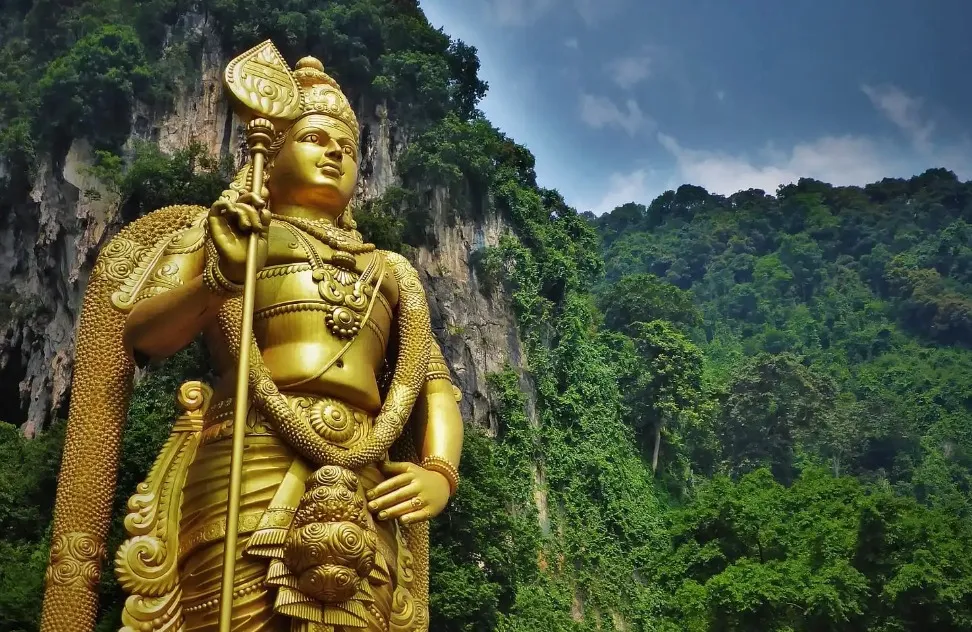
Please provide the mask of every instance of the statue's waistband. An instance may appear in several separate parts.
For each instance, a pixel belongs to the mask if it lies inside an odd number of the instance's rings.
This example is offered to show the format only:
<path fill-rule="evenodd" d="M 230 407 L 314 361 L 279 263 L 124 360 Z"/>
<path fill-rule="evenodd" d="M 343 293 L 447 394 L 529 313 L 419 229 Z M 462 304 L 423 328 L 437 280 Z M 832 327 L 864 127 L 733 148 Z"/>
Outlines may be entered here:
<path fill-rule="evenodd" d="M 339 447 L 351 448 L 370 434 L 375 418 L 371 414 L 337 399 L 307 394 L 283 394 L 284 398 L 295 413 L 309 424 L 314 431 L 327 441 Z M 205 444 L 231 437 L 234 413 L 234 398 L 230 397 L 213 403 L 205 416 L 201 442 Z M 246 435 L 251 436 L 276 436 L 270 421 L 255 407 L 251 405 L 246 419 Z"/>

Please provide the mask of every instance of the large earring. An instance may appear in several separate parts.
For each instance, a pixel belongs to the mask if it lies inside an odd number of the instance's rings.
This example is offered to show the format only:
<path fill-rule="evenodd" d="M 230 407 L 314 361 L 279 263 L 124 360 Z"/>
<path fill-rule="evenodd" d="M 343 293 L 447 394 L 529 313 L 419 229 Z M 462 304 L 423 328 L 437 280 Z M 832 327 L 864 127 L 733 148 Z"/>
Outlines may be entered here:
<path fill-rule="evenodd" d="M 357 224 L 353 217 L 352 203 L 349 204 L 338 218 L 338 227 L 351 231 L 355 231 Z"/>

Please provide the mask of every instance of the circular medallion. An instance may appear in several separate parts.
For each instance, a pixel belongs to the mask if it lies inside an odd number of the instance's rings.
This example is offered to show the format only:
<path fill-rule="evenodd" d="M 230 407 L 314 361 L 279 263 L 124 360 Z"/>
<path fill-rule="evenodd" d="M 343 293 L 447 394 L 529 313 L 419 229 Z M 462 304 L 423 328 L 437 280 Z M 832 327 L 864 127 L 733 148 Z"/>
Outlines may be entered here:
<path fill-rule="evenodd" d="M 343 443 L 352 438 L 355 434 L 357 424 L 353 414 L 346 408 L 332 401 L 320 401 L 309 410 L 309 423 L 316 433 L 326 440 L 335 443 Z"/>
<path fill-rule="evenodd" d="M 335 307 L 327 314 L 326 319 L 327 326 L 334 335 L 343 338 L 350 338 L 355 336 L 360 330 L 361 321 L 360 316 L 350 309 L 343 307 Z"/>

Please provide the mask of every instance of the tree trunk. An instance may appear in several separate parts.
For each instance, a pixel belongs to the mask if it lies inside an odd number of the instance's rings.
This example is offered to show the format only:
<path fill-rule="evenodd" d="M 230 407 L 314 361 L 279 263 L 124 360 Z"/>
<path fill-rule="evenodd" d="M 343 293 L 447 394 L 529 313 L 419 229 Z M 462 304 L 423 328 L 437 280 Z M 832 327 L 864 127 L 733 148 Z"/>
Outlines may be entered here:
<path fill-rule="evenodd" d="M 658 424 L 655 429 L 655 437 L 653 453 L 652 460 L 652 470 L 653 474 L 656 473 L 658 461 L 660 447 L 661 431 L 661 424 Z"/>

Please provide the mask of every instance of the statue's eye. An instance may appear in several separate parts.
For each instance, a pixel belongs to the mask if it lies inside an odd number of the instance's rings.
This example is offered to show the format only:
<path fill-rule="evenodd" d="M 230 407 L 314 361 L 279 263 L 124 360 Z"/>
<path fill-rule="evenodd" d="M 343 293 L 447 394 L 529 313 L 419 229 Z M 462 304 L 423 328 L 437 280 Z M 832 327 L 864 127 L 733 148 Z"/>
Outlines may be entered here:
<path fill-rule="evenodd" d="M 352 147 L 348 146 L 343 146 L 343 150 L 346 155 L 353 155 L 353 151 Z"/>
<path fill-rule="evenodd" d="M 313 133 L 307 135 L 303 137 L 303 142 L 318 143 L 319 141 L 319 136 L 318 134 L 314 134 Z"/>

